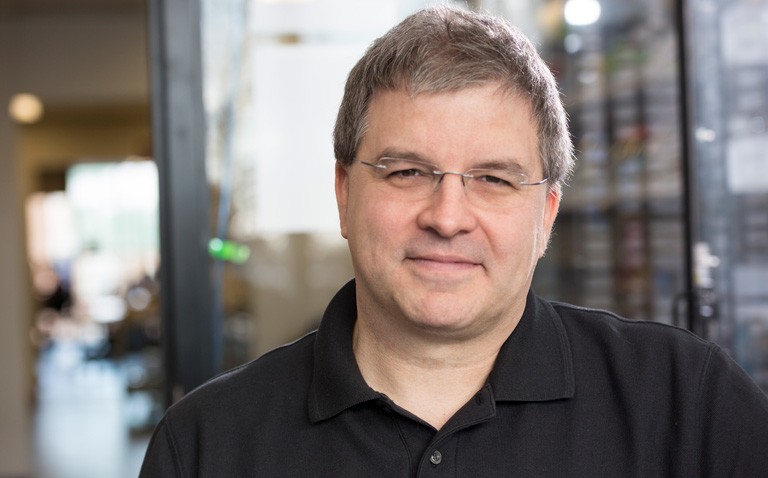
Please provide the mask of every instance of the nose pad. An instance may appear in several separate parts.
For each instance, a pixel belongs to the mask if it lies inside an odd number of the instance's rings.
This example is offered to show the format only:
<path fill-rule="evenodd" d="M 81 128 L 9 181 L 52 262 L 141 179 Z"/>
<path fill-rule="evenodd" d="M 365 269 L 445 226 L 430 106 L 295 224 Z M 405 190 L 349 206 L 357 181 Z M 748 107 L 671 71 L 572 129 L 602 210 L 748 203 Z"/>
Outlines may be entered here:
<path fill-rule="evenodd" d="M 433 207 L 443 208 L 447 207 L 452 210 L 462 210 L 470 204 L 471 198 L 468 189 L 467 178 L 464 174 L 455 172 L 443 172 L 435 185 L 432 196 Z M 446 180 L 447 175 L 459 176 L 456 179 L 461 183 L 452 185 L 450 180 Z"/>
<path fill-rule="evenodd" d="M 446 172 L 441 175 L 436 185 L 435 192 L 428 203 L 419 214 L 417 221 L 420 228 L 432 230 L 440 236 L 448 238 L 463 232 L 469 232 L 476 227 L 477 219 L 474 211 L 469 202 L 466 189 L 465 176 L 460 173 Z M 457 175 L 462 184 L 447 184 L 441 185 L 447 174 Z"/>
<path fill-rule="evenodd" d="M 466 179 L 468 179 L 466 175 L 462 173 L 457 172 L 453 172 L 447 171 L 449 172 L 443 172 L 439 174 L 439 179 L 435 182 L 435 186 L 433 192 L 438 191 L 443 181 L 447 175 L 454 175 L 459 176 L 462 186 L 466 193 L 467 186 Z"/>

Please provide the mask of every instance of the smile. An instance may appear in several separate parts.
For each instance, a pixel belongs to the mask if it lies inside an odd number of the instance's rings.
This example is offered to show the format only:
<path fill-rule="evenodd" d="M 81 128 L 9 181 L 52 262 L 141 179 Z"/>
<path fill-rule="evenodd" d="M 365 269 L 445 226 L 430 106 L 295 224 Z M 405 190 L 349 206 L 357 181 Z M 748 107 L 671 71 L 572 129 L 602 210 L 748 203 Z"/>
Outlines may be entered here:
<path fill-rule="evenodd" d="M 450 255 L 420 255 L 418 256 L 408 257 L 407 260 L 419 268 L 435 272 L 455 272 L 471 270 L 481 265 L 470 259 L 458 256 Z"/>

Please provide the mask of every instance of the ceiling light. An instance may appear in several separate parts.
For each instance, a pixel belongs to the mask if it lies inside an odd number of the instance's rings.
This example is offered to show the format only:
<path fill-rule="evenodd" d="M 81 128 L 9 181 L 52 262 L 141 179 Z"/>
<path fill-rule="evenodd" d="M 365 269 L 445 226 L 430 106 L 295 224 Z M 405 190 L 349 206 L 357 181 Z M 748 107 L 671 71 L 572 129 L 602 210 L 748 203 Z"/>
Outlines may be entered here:
<path fill-rule="evenodd" d="M 9 104 L 8 111 L 12 120 L 20 124 L 31 124 L 40 120 L 43 115 L 43 105 L 41 100 L 35 95 L 26 93 L 21 93 L 13 96 Z"/>
<path fill-rule="evenodd" d="M 598 21 L 601 15 L 601 4 L 596 0 L 568 0 L 565 5 L 564 10 L 564 16 L 567 23 L 573 26 L 585 26 L 593 24 Z"/>

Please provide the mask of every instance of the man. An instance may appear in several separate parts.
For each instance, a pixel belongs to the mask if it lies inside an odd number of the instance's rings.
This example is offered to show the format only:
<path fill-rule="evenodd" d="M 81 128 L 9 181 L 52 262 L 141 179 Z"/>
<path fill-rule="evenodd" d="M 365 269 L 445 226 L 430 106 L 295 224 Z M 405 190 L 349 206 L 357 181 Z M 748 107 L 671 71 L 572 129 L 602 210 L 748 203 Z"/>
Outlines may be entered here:
<path fill-rule="evenodd" d="M 608 313 L 547 302 L 529 291 L 536 262 L 544 253 L 560 201 L 562 185 L 572 167 L 572 148 L 555 80 L 528 41 L 500 19 L 440 7 L 415 13 L 374 43 L 349 76 L 335 131 L 336 189 L 342 235 L 348 240 L 356 277 L 330 302 L 318 331 L 212 380 L 171 407 L 153 435 L 141 476 L 756 476 L 768 472 L 768 399 L 718 347 L 681 330 L 658 324 L 623 320 Z"/>

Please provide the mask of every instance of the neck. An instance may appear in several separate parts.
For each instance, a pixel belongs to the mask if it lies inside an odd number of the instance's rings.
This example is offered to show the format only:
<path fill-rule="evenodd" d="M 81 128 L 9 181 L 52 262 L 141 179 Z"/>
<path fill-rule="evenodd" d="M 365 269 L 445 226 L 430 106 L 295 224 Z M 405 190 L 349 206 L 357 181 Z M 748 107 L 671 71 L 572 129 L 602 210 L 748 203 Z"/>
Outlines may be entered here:
<path fill-rule="evenodd" d="M 495 362 L 499 350 L 511 331 L 501 331 L 471 340 L 455 341 L 440 340 L 417 333 L 409 335 L 394 333 L 385 324 L 392 325 L 391 321 L 383 320 L 378 322 L 360 315 L 355 326 L 353 341 L 354 353 L 364 379 L 374 389 L 389 396 L 396 404 L 412 413 L 438 429 L 484 386 Z"/>

